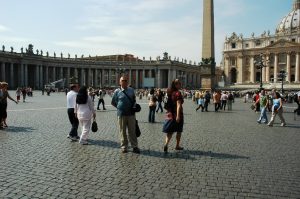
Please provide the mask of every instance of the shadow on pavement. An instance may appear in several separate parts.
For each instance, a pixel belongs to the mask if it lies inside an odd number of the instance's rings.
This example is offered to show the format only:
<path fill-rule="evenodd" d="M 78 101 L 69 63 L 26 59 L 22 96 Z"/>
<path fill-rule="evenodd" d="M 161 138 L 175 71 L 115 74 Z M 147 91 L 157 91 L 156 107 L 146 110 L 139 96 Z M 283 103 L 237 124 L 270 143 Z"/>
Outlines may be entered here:
<path fill-rule="evenodd" d="M 120 143 L 118 142 L 113 141 L 109 140 L 89 140 L 89 144 L 92 145 L 96 145 L 106 147 L 116 148 L 120 148 Z"/>
<path fill-rule="evenodd" d="M 24 133 L 29 132 L 33 132 L 35 129 L 31 127 L 25 127 L 13 126 L 9 126 L 9 127 L 3 130 L 3 131 L 10 132 L 16 132 L 14 133 L 22 132 L 26 132 Z"/>
<path fill-rule="evenodd" d="M 249 157 L 236 155 L 223 153 L 217 153 L 209 151 L 204 151 L 192 150 L 188 150 L 187 153 L 190 153 L 192 155 L 199 156 L 203 156 L 215 158 L 222 159 L 249 159 Z"/>

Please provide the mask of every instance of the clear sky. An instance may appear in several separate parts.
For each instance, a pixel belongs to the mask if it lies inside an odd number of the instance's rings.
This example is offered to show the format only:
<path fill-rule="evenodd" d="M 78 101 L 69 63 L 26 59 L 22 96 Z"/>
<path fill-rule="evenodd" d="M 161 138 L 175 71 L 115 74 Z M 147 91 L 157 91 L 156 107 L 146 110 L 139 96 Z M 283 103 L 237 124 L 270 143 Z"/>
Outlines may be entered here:
<path fill-rule="evenodd" d="M 132 54 L 139 57 L 154 58 L 161 56 L 166 50 L 172 58 L 177 57 L 198 62 L 201 61 L 202 26 L 203 0 L 197 0 L 28 0 L 24 1 L 18 0 L 0 0 L 1 15 L 0 20 L 0 45 L 6 45 L 6 50 L 10 50 L 10 46 L 14 46 L 14 51 L 20 52 L 21 47 L 26 48 L 30 43 L 34 45 L 34 50 L 38 49 L 53 55 L 54 51 L 58 56 L 62 52 L 66 57 L 69 52 L 71 57 L 83 55 L 87 56 L 119 54 Z M 249 37 L 253 31 L 257 36 L 270 29 L 272 35 L 281 19 L 292 10 L 292 0 L 215 0 L 215 31 L 216 61 L 218 66 L 222 58 L 223 43 L 226 35 L 230 36 L 234 31 L 238 34 L 242 33 L 244 37 Z"/>

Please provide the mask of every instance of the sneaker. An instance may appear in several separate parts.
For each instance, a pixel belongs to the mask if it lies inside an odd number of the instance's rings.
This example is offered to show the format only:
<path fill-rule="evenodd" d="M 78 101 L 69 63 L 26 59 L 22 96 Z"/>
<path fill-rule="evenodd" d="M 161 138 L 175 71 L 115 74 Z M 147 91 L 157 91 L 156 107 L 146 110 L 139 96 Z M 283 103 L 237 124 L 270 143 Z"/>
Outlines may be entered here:
<path fill-rule="evenodd" d="M 164 145 L 163 149 L 166 154 L 168 151 L 168 145 Z"/>
<path fill-rule="evenodd" d="M 100 110 L 100 108 L 97 108 L 97 110 Z"/>
<path fill-rule="evenodd" d="M 283 127 L 286 126 L 286 123 L 281 123 L 282 128 Z"/>
<path fill-rule="evenodd" d="M 88 141 L 87 140 L 83 140 L 83 139 L 78 142 L 83 145 L 88 145 Z"/>
<path fill-rule="evenodd" d="M 133 149 L 133 153 L 141 154 L 140 153 L 140 149 L 138 147 L 134 147 Z"/>
<path fill-rule="evenodd" d="M 76 138 L 78 137 L 68 135 L 67 138 L 71 139 L 72 142 L 75 141 L 79 140 Z"/>
<path fill-rule="evenodd" d="M 106 108 L 103 108 L 103 110 L 106 110 Z"/>
<path fill-rule="evenodd" d="M 129 151 L 125 148 L 122 148 L 121 151 L 123 153 L 127 153 Z"/>
<path fill-rule="evenodd" d="M 261 121 L 259 120 L 256 121 L 258 122 L 256 123 L 261 124 Z"/>
<path fill-rule="evenodd" d="M 270 127 L 273 127 L 273 124 L 268 123 L 267 125 Z"/>

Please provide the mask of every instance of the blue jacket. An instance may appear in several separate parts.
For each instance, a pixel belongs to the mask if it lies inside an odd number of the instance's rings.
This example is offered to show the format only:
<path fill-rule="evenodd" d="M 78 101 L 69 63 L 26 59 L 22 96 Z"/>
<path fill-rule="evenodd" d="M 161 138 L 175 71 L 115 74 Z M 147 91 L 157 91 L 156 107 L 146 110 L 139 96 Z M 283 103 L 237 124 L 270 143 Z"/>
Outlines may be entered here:
<path fill-rule="evenodd" d="M 117 108 L 117 115 L 120 116 L 127 116 L 134 115 L 135 113 L 131 111 L 133 105 L 132 101 L 133 102 L 135 102 L 135 93 L 133 88 L 129 87 L 126 89 L 119 88 L 115 90 L 113 95 L 112 98 L 111 104 L 115 107 Z M 125 92 L 131 98 L 132 102 L 131 102 L 128 98 L 124 93 Z"/>

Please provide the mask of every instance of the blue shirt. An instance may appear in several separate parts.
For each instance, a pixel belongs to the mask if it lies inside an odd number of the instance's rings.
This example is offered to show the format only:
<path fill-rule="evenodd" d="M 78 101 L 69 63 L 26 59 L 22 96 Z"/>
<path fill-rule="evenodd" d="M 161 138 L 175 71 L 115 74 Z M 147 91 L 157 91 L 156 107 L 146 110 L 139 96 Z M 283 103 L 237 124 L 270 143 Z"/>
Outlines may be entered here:
<path fill-rule="evenodd" d="M 132 102 L 135 102 L 135 93 L 133 88 L 129 87 L 125 89 L 121 88 L 116 89 L 113 94 L 111 104 L 115 107 L 117 108 L 117 115 L 120 116 L 127 116 L 134 115 L 134 112 L 131 111 L 132 106 L 133 106 Z M 124 94 L 125 91 L 128 96 L 128 97 Z M 130 97 L 131 101 L 127 98 L 129 97 Z"/>
<path fill-rule="evenodd" d="M 277 110 L 279 108 L 280 104 L 280 99 L 273 99 L 273 104 L 272 111 Z"/>

